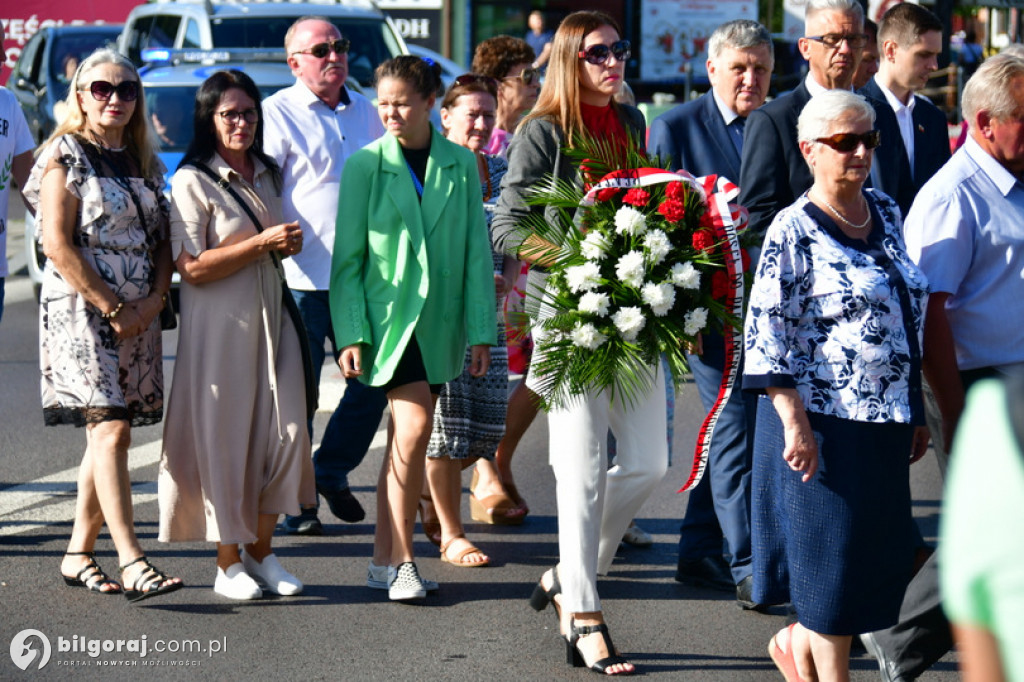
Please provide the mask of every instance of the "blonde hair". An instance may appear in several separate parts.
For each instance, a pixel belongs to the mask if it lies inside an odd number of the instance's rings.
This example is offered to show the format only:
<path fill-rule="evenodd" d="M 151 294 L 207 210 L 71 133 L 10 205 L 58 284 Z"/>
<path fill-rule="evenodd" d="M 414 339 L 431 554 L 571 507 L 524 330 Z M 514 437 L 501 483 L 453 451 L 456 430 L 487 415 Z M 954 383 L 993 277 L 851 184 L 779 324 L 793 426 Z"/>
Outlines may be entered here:
<path fill-rule="evenodd" d="M 127 150 L 138 163 L 141 176 L 147 178 L 154 174 L 158 164 L 155 152 L 156 147 L 148 121 L 143 90 L 137 69 L 131 61 L 113 49 L 104 47 L 96 50 L 80 63 L 71 80 L 68 95 L 64 103 L 67 114 L 63 121 L 57 125 L 50 137 L 39 149 L 46 149 L 53 140 L 67 134 L 80 133 L 86 129 L 86 122 L 79 98 L 80 87 L 87 82 L 86 75 L 96 67 L 105 64 L 110 64 L 127 69 L 139 84 L 139 92 L 132 115 L 125 127 L 125 143 Z"/>
<path fill-rule="evenodd" d="M 606 13 L 598 11 L 577 11 L 567 16 L 560 24 L 554 36 L 545 81 L 535 106 L 519 125 L 530 119 L 543 118 L 552 120 L 560 126 L 565 134 L 567 143 L 571 146 L 575 138 L 584 132 L 580 103 L 580 59 L 578 55 L 586 35 L 604 26 L 611 26 L 621 37 L 621 32 L 615 21 Z M 612 99 L 611 105 L 616 112 L 620 114 L 620 105 Z"/>

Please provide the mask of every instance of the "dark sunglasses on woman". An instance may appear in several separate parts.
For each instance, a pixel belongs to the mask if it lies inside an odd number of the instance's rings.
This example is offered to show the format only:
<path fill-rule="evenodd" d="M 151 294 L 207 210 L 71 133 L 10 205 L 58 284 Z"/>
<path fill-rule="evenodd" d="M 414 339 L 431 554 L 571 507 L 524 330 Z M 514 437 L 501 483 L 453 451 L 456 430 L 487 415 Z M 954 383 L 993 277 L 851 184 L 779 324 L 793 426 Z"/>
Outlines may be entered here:
<path fill-rule="evenodd" d="M 532 68 L 526 68 L 517 76 L 507 76 L 501 79 L 504 81 L 513 81 L 517 80 L 527 87 L 531 86 L 539 80 L 540 72 L 538 69 Z"/>
<path fill-rule="evenodd" d="M 852 133 L 839 133 L 828 137 L 818 138 L 814 141 L 825 144 L 835 150 L 842 153 L 850 153 L 855 151 L 862 142 L 867 150 L 871 150 L 879 146 L 880 142 L 880 131 L 876 130 L 872 130 L 862 134 Z"/>
<path fill-rule="evenodd" d="M 455 78 L 453 82 L 453 87 L 462 87 L 478 83 L 484 85 L 492 95 L 496 95 L 497 87 L 497 82 L 493 78 L 482 75 L 470 73 L 466 73 Z"/>
<path fill-rule="evenodd" d="M 620 40 L 615 42 L 610 46 L 599 44 L 593 45 L 586 49 L 578 51 L 578 57 L 586 60 L 589 64 L 599 65 L 604 64 L 607 60 L 610 54 L 614 56 L 617 61 L 623 62 L 629 59 L 631 55 L 631 43 L 627 40 Z"/>
<path fill-rule="evenodd" d="M 333 51 L 337 55 L 347 54 L 350 48 L 350 41 L 344 37 L 330 42 L 318 43 L 306 49 L 293 52 L 290 54 L 308 54 L 316 58 L 322 59 L 328 56 L 329 52 Z"/>
<path fill-rule="evenodd" d="M 109 82 L 101 80 L 97 80 L 92 82 L 88 87 L 83 89 L 88 89 L 94 99 L 98 101 L 108 101 L 115 92 L 120 100 L 126 102 L 132 102 L 137 100 L 139 92 L 139 82 L 132 80 L 123 81 L 115 86 Z"/>

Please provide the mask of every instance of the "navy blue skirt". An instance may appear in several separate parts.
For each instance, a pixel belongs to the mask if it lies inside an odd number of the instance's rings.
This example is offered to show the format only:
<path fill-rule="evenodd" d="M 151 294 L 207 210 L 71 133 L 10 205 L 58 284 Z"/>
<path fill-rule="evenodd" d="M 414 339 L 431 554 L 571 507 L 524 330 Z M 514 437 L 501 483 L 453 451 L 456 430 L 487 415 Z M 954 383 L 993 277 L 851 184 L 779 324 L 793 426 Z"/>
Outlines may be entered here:
<path fill-rule="evenodd" d="M 854 635 L 894 625 L 912 569 L 914 539 L 909 480 L 913 427 L 908 424 L 859 422 L 807 412 L 819 447 L 818 473 L 807 483 L 801 481 L 802 473 L 793 471 L 783 459 L 784 439 L 782 424 L 769 398 L 758 399 L 752 474 L 753 598 L 763 604 L 793 603 L 800 624 L 816 632 L 831 635 Z"/>

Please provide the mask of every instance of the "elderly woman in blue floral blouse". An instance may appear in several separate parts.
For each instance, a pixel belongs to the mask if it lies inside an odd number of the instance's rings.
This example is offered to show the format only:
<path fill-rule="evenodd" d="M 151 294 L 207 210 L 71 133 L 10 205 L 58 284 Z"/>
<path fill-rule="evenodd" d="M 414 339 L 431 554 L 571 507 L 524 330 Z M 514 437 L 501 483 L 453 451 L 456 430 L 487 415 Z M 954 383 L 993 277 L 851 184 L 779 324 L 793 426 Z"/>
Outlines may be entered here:
<path fill-rule="evenodd" d="M 758 603 L 793 603 L 799 621 L 774 636 L 768 651 L 787 680 L 848 681 L 850 636 L 894 624 L 912 567 L 913 542 L 908 465 L 923 455 L 927 445 L 920 386 L 920 337 L 927 282 L 905 253 L 897 205 L 883 193 L 864 188 L 879 135 L 873 128 L 874 111 L 861 97 L 845 91 L 830 91 L 814 97 L 799 116 L 798 145 L 815 178 L 811 190 L 778 214 L 767 232 L 752 293 L 746 327 L 744 388 L 767 394 L 759 401 L 753 477 L 754 597 Z"/>

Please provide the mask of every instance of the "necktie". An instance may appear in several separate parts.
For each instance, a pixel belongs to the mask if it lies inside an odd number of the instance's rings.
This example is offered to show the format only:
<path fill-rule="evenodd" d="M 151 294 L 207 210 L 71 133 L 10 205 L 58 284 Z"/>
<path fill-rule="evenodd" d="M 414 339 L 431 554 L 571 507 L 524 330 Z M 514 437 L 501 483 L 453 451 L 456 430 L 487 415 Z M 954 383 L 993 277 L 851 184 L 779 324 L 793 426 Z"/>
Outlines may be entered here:
<path fill-rule="evenodd" d="M 732 141 L 738 154 L 742 155 L 743 136 L 745 124 L 745 118 L 741 117 L 737 117 L 729 126 Z"/>

